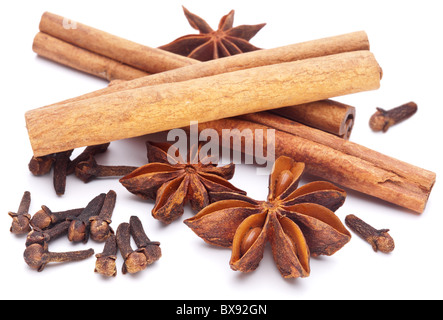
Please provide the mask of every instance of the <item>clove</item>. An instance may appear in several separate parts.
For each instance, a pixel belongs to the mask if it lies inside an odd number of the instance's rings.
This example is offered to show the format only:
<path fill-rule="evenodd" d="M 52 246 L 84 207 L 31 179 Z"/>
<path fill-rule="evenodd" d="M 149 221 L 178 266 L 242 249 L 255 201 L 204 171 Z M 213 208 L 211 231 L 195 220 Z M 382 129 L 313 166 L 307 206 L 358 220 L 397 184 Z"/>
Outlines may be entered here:
<path fill-rule="evenodd" d="M 395 247 L 394 240 L 389 234 L 389 229 L 384 229 L 378 230 L 374 228 L 353 214 L 346 216 L 345 221 L 346 225 L 353 231 L 370 244 L 375 252 L 380 251 L 384 253 L 389 253 L 393 251 Z"/>
<path fill-rule="evenodd" d="M 413 102 L 410 102 L 397 107 L 390 110 L 385 110 L 381 108 L 376 108 L 377 110 L 371 117 L 369 123 L 370 128 L 374 131 L 381 131 L 385 132 L 392 126 L 402 121 L 407 119 L 416 113 L 417 109 L 417 104 Z"/>
<path fill-rule="evenodd" d="M 92 180 L 97 177 L 119 177 L 124 176 L 134 171 L 138 167 L 128 166 L 106 166 L 97 164 L 96 160 L 91 156 L 88 160 L 78 163 L 75 169 L 75 173 L 77 177 L 86 183 Z"/>
<path fill-rule="evenodd" d="M 32 227 L 42 230 L 49 228 L 60 222 L 64 221 L 69 218 L 74 218 L 81 214 L 84 208 L 72 209 L 64 211 L 56 212 L 52 212 L 47 206 L 43 205 L 40 210 L 35 213 L 32 217 L 30 223 Z"/>
<path fill-rule="evenodd" d="M 117 253 L 118 249 L 117 245 L 116 236 L 112 233 L 107 239 L 102 253 L 97 254 L 96 257 L 97 258 L 95 268 L 95 272 L 108 277 L 115 277 L 117 273 L 116 266 Z"/>
<path fill-rule="evenodd" d="M 70 150 L 63 152 L 56 153 L 40 157 L 32 157 L 28 165 L 29 170 L 33 175 L 38 176 L 44 175 L 50 172 L 53 166 L 54 168 L 53 183 L 57 195 L 62 195 L 65 193 L 66 185 L 66 177 L 75 172 L 75 168 L 80 162 L 88 160 L 92 156 L 106 151 L 111 143 L 107 143 L 105 144 L 95 145 L 86 147 L 81 154 L 78 155 L 74 160 L 70 160 L 73 150 Z"/>
<path fill-rule="evenodd" d="M 69 241 L 74 242 L 81 242 L 86 243 L 89 239 L 90 226 L 90 222 L 89 218 L 93 216 L 98 215 L 103 205 L 106 194 L 102 193 L 91 200 L 79 216 L 74 218 L 67 218 L 70 223 L 68 230 L 68 237 Z"/>
<path fill-rule="evenodd" d="M 12 223 L 10 228 L 10 232 L 18 235 L 25 234 L 31 231 L 30 222 L 31 217 L 29 211 L 31 200 L 31 195 L 29 191 L 25 191 L 22 197 L 17 213 L 13 212 L 8 213 L 11 218 L 12 216 Z"/>
<path fill-rule="evenodd" d="M 39 244 L 32 244 L 25 249 L 24 253 L 24 257 L 25 261 L 31 268 L 36 270 L 40 272 L 45 268 L 48 263 L 57 262 L 65 262 L 80 261 L 88 258 L 94 254 L 94 250 L 92 249 L 84 250 L 80 251 L 64 252 L 59 253 L 57 252 L 48 252 L 47 247 Z"/>
<path fill-rule="evenodd" d="M 124 260 L 122 271 L 123 274 L 129 273 L 133 274 L 141 271 L 145 269 L 148 264 L 147 259 L 144 253 L 138 251 L 134 251 L 131 246 L 130 231 L 130 223 L 123 222 L 118 226 L 116 234 L 117 244 L 122 256 Z"/>
<path fill-rule="evenodd" d="M 75 172 L 75 169 L 77 165 L 81 162 L 88 160 L 89 158 L 94 156 L 100 153 L 102 153 L 106 152 L 110 144 L 111 143 L 106 143 L 104 144 L 103 144 L 91 146 L 86 147 L 76 158 L 71 161 L 68 167 L 68 174 L 71 174 Z"/>
<path fill-rule="evenodd" d="M 43 246 L 47 246 L 50 241 L 60 237 L 67 234 L 69 227 L 71 223 L 70 221 L 65 221 L 60 223 L 59 223 L 51 228 L 45 230 L 41 230 L 36 228 L 28 233 L 25 244 L 27 247 L 33 244 L 39 244 Z"/>
<path fill-rule="evenodd" d="M 55 191 L 57 195 L 64 195 L 66 186 L 66 181 L 68 166 L 70 162 L 70 157 L 73 151 L 74 150 L 68 150 L 68 151 L 56 153 L 54 156 L 55 157 L 54 168 L 53 183 Z"/>
<path fill-rule="evenodd" d="M 100 212 L 98 216 L 93 216 L 89 218 L 90 224 L 91 222 L 90 228 L 90 232 L 91 238 L 95 241 L 102 242 L 106 240 L 110 235 L 114 233 L 114 232 L 110 226 L 112 214 L 115 206 L 116 198 L 116 194 L 114 190 L 110 190 L 107 194 Z"/>
<path fill-rule="evenodd" d="M 136 251 L 141 252 L 145 255 L 148 266 L 149 265 L 161 258 L 161 252 L 160 243 L 156 241 L 150 241 L 144 230 L 142 223 L 137 216 L 131 216 L 130 221 L 130 232 L 138 248 Z"/>
<path fill-rule="evenodd" d="M 55 158 L 53 154 L 49 155 L 48 155 L 40 157 L 32 157 L 28 165 L 28 167 L 30 171 L 33 175 L 38 176 L 44 175 L 50 172 L 55 161 Z"/>

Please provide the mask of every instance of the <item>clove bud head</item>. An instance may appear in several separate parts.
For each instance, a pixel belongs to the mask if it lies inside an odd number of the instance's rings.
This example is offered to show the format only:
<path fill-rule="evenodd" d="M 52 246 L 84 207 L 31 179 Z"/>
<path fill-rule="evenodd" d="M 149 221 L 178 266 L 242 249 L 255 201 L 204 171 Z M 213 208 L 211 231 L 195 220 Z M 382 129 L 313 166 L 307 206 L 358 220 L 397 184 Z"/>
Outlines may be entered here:
<path fill-rule="evenodd" d="M 82 221 L 77 220 L 73 220 L 70 225 L 68 231 L 68 237 L 69 241 L 74 242 L 80 242 L 85 241 L 86 238 L 87 240 L 87 234 L 88 230 L 87 229 L 87 225 Z"/>
<path fill-rule="evenodd" d="M 113 232 L 112 228 L 110 226 L 111 221 L 101 219 L 96 216 L 97 217 L 91 217 L 90 219 L 91 223 L 90 228 L 90 235 L 93 240 L 99 242 L 104 242 Z"/>
<path fill-rule="evenodd" d="M 11 233 L 19 235 L 26 234 L 31 231 L 30 222 L 31 218 L 29 214 L 18 215 L 12 212 L 9 212 L 9 214 L 12 218 L 13 219 L 11 225 L 10 231 Z"/>
<path fill-rule="evenodd" d="M 47 252 L 42 245 L 38 244 L 32 244 L 25 249 L 24 256 L 25 262 L 33 269 L 37 270 L 38 271 L 42 271 L 46 265 L 49 261 L 48 257 Z"/>
<path fill-rule="evenodd" d="M 49 214 L 42 208 L 34 214 L 31 220 L 31 225 L 35 228 L 43 229 L 47 228 L 52 224 L 52 220 Z"/>
<path fill-rule="evenodd" d="M 88 160 L 78 163 L 75 169 L 75 175 L 81 180 L 86 183 L 90 181 L 96 177 L 98 169 L 98 165 L 95 159 L 91 156 Z"/>
<path fill-rule="evenodd" d="M 116 268 L 116 262 L 117 256 L 110 256 L 101 254 L 97 254 L 96 257 L 97 258 L 95 268 L 95 272 L 108 277 L 115 277 L 117 273 Z"/>
<path fill-rule="evenodd" d="M 378 230 L 379 232 L 378 236 L 370 237 L 366 240 L 372 245 L 372 247 L 375 252 L 379 251 L 384 253 L 388 253 L 392 252 L 395 248 L 395 244 L 393 238 L 388 234 L 389 230 L 387 229 L 382 229 L 384 230 Z"/>
<path fill-rule="evenodd" d="M 147 259 L 144 253 L 136 251 L 135 251 L 130 254 L 129 255 L 125 261 L 123 271 L 123 275 L 127 272 L 133 274 L 142 271 L 147 267 L 148 263 Z"/>

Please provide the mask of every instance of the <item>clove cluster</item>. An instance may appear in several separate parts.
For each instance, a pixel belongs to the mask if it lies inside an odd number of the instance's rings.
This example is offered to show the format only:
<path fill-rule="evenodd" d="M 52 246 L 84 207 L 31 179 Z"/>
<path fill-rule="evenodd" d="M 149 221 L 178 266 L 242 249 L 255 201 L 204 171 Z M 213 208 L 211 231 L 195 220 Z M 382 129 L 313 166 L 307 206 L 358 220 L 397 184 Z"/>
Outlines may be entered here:
<path fill-rule="evenodd" d="M 106 242 L 105 247 L 102 253 L 95 256 L 97 257 L 95 272 L 107 276 L 115 276 L 117 272 L 115 263 L 118 249 L 120 249 L 120 253 L 124 260 L 122 267 L 122 273 L 125 274 L 127 273 L 134 274 L 144 270 L 151 264 L 161 258 L 161 252 L 160 243 L 156 241 L 151 241 L 146 234 L 140 219 L 136 216 L 131 216 L 129 223 L 124 222 L 119 225 L 115 237 L 113 234 Z M 132 237 L 138 249 L 133 250 L 130 242 Z"/>
<path fill-rule="evenodd" d="M 32 157 L 28 165 L 30 172 L 36 176 L 40 176 L 48 174 L 53 168 L 53 183 L 56 194 L 61 195 L 65 194 L 67 176 L 73 174 L 85 183 L 99 177 L 121 177 L 131 172 L 137 168 L 132 166 L 107 166 L 99 165 L 94 158 L 98 154 L 106 152 L 110 144 L 109 143 L 86 147 L 78 156 L 71 160 L 71 156 L 74 150 L 70 150 L 39 157 Z"/>
<path fill-rule="evenodd" d="M 132 216 L 129 223 L 120 223 L 116 235 L 111 226 L 113 213 L 116 201 L 116 192 L 111 190 L 107 193 L 102 193 L 93 198 L 84 208 L 79 208 L 62 211 L 54 212 L 44 205 L 32 217 L 29 213 L 31 198 L 30 192 L 26 191 L 23 196 L 17 212 L 8 212 L 13 219 L 10 230 L 13 234 L 22 235 L 26 234 L 24 257 L 25 262 L 33 269 L 42 272 L 48 263 L 78 261 L 91 257 L 94 253 L 94 249 L 66 252 L 49 252 L 49 245 L 52 240 L 65 236 L 70 242 L 81 242 L 85 244 L 91 239 L 97 242 L 105 243 L 103 252 L 96 255 L 95 272 L 105 276 L 117 276 L 116 263 L 119 248 L 124 261 L 122 273 L 135 273 L 141 271 L 161 257 L 160 243 L 149 240 L 138 217 Z M 131 246 L 131 236 L 138 248 L 134 251 Z"/>

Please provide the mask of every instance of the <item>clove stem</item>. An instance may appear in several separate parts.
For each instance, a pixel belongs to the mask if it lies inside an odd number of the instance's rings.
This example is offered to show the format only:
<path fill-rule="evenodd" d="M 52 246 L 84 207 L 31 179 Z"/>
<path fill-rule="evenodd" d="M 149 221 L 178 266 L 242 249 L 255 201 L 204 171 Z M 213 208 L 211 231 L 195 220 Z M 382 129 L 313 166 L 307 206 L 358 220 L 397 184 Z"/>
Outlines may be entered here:
<path fill-rule="evenodd" d="M 353 231 L 370 244 L 375 252 L 380 251 L 384 253 L 388 253 L 393 251 L 395 247 L 394 240 L 389 234 L 389 229 L 382 229 L 378 230 L 374 228 L 356 216 L 351 214 L 346 217 L 345 220 L 346 225 Z"/>
<path fill-rule="evenodd" d="M 70 151 L 60 152 L 55 154 L 54 170 L 53 181 L 54 188 L 57 195 L 63 195 L 65 192 L 66 184 L 66 180 L 68 168 L 70 161 L 70 157 L 73 151 L 74 150 L 68 150 Z"/>
<path fill-rule="evenodd" d="M 118 249 L 117 245 L 116 236 L 112 233 L 107 239 L 102 253 L 97 254 L 96 257 L 97 258 L 95 268 L 95 272 L 105 276 L 111 277 L 115 277 L 117 273 L 116 266 L 116 262 Z"/>
<path fill-rule="evenodd" d="M 30 222 L 31 217 L 29 211 L 31 200 L 31 195 L 29 191 L 25 191 L 22 197 L 17 213 L 13 212 L 8 213 L 13 220 L 11 225 L 10 232 L 16 234 L 25 234 L 31 231 Z"/>
<path fill-rule="evenodd" d="M 413 102 L 410 102 L 397 107 L 390 110 L 385 110 L 381 108 L 377 108 L 376 114 L 375 112 L 370 119 L 369 124 L 373 131 L 381 131 L 386 132 L 390 127 L 407 119 L 416 113 L 417 109 L 417 104 Z"/>
<path fill-rule="evenodd" d="M 59 237 L 66 234 L 71 223 L 70 221 L 65 221 L 55 225 L 51 228 L 43 231 L 36 228 L 30 232 L 27 236 L 26 242 L 25 244 L 27 247 L 33 244 L 39 244 L 43 246 L 47 245 L 50 241 Z"/>
<path fill-rule="evenodd" d="M 94 250 L 92 249 L 84 250 L 80 251 L 64 252 L 49 252 L 46 247 L 39 244 L 33 244 L 26 248 L 24 252 L 24 257 L 25 261 L 31 268 L 36 270 L 40 272 L 45 268 L 48 263 L 55 262 L 63 262 L 80 261 L 88 258 L 94 254 Z"/>
<path fill-rule="evenodd" d="M 141 220 L 136 216 L 131 216 L 130 221 L 130 232 L 138 248 L 137 252 L 142 252 L 146 257 L 147 263 L 151 264 L 161 258 L 161 254 L 160 243 L 156 241 L 150 241 L 144 230 Z"/>
<path fill-rule="evenodd" d="M 103 205 L 100 212 L 98 216 L 93 216 L 89 218 L 90 224 L 91 222 L 90 231 L 91 237 L 93 240 L 101 242 L 106 240 L 113 231 L 111 227 L 110 228 L 112 214 L 115 206 L 116 200 L 116 191 L 110 190 L 106 195 Z"/>
<path fill-rule="evenodd" d="M 124 263 L 122 269 L 123 274 L 129 273 L 133 274 L 143 270 L 147 267 L 147 260 L 145 255 L 141 252 L 134 251 L 131 246 L 130 231 L 130 227 L 129 223 L 124 222 L 119 225 L 117 229 L 116 235 L 118 247 L 120 250 L 121 254 L 124 259 Z"/>
<path fill-rule="evenodd" d="M 98 215 L 103 205 L 106 194 L 102 193 L 91 200 L 79 216 L 68 220 L 72 222 L 71 223 L 68 230 L 68 237 L 69 241 L 74 242 L 81 242 L 85 243 L 89 240 L 90 226 L 90 222 L 89 218 L 93 216 Z"/>
<path fill-rule="evenodd" d="M 64 221 L 69 218 L 77 217 L 85 208 L 72 209 L 64 211 L 56 212 L 52 212 L 46 205 L 42 205 L 40 210 L 34 214 L 30 222 L 32 227 L 42 230 L 46 229 L 60 222 Z"/>

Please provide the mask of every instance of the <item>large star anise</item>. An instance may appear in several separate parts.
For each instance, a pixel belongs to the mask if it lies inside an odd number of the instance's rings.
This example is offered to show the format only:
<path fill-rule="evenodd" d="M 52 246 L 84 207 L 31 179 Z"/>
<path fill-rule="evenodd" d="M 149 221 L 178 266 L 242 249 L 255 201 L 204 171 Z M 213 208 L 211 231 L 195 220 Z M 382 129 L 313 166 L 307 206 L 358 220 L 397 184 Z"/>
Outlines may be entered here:
<path fill-rule="evenodd" d="M 241 195 L 232 195 L 236 199 L 218 201 L 209 205 L 193 217 L 184 221 L 195 233 L 208 243 L 219 246 L 233 248 L 230 263 L 232 269 L 247 272 L 255 270 L 262 259 L 266 242 L 270 242 L 275 262 L 282 276 L 286 278 L 307 277 L 310 273 L 310 256 L 331 255 L 344 246 L 350 240 L 351 235 L 334 213 L 344 202 L 346 195 L 344 191 L 328 182 L 321 181 L 308 183 L 298 189 L 298 184 L 304 168 L 304 163 L 296 163 L 287 157 L 281 157 L 276 160 L 270 176 L 268 201 L 257 201 Z M 220 199 L 226 199 L 225 195 Z"/>
<path fill-rule="evenodd" d="M 184 213 L 184 205 L 189 201 L 193 210 L 198 211 L 210 204 L 209 192 L 226 192 L 245 195 L 245 192 L 237 188 L 227 181 L 234 176 L 235 167 L 233 163 L 220 167 L 213 163 L 211 156 L 199 160 L 200 153 L 197 148 L 189 150 L 186 163 L 178 149 L 174 149 L 174 146 L 168 143 L 162 143 L 146 142 L 149 163 L 137 169 L 119 180 L 130 192 L 144 199 L 156 200 L 151 214 L 157 219 L 167 224 L 179 218 Z"/>
<path fill-rule="evenodd" d="M 249 41 L 259 30 L 265 26 L 265 24 L 251 25 L 244 25 L 233 27 L 234 14 L 234 10 L 231 11 L 221 19 L 217 30 L 215 31 L 209 26 L 207 22 L 198 16 L 190 12 L 183 6 L 184 13 L 190 24 L 193 28 L 199 30 L 200 34 L 187 35 L 179 38 L 168 44 L 158 47 L 161 49 L 202 61 L 206 61 L 219 58 L 260 49 L 249 43 Z"/>

